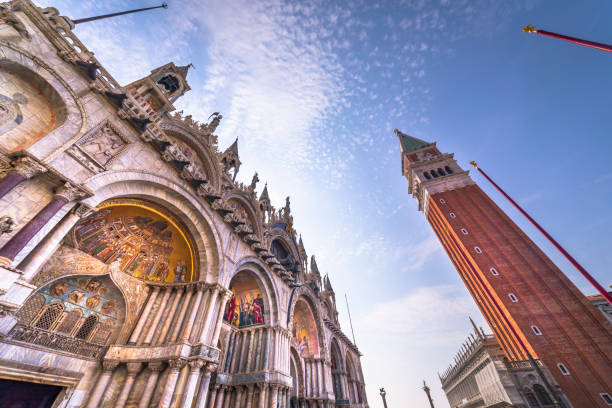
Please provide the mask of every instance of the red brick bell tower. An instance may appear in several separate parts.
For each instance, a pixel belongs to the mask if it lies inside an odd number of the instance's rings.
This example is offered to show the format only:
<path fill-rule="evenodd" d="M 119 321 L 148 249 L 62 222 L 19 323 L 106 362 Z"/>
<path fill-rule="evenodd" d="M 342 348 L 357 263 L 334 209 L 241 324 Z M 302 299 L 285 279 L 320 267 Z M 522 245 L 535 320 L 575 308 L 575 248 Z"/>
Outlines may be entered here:
<path fill-rule="evenodd" d="M 602 394 L 612 395 L 612 326 L 563 273 L 540 249 L 475 183 L 467 172 L 459 167 L 451 154 L 441 154 L 434 143 L 429 143 L 406 135 L 396 130 L 400 143 L 402 162 L 402 172 L 409 182 L 408 191 L 414 196 L 475 301 L 501 345 L 510 361 L 525 361 L 529 355 L 536 359 L 540 359 L 555 378 L 574 408 L 609 407 Z"/>

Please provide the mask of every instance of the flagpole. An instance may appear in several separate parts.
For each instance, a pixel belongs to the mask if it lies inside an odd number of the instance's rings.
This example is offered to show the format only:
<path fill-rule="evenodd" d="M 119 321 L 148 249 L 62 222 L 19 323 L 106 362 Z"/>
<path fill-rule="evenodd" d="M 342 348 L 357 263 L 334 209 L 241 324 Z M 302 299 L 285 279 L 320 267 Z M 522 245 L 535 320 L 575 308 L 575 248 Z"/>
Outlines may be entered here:
<path fill-rule="evenodd" d="M 136 9 L 119 12 L 108 14 L 72 20 L 75 25 L 78 24 L 98 20 L 118 16 L 133 13 L 150 10 L 161 8 L 168 8 L 167 2 L 158 6 Z"/>
<path fill-rule="evenodd" d="M 565 256 L 597 290 L 612 306 L 612 296 L 563 248 L 546 230 L 542 227 L 524 210 L 502 189 L 479 167 L 475 161 L 471 161 L 470 164 L 476 168 L 502 195 L 512 203 L 514 207 L 518 209 L 555 247 Z"/>
<path fill-rule="evenodd" d="M 590 41 L 573 37 L 567 36 L 560 34 L 543 30 L 534 29 L 536 28 L 530 24 L 522 29 L 523 32 L 528 33 L 534 33 L 571 42 L 576 44 L 593 48 L 609 52 L 612 52 L 612 45 Z"/>

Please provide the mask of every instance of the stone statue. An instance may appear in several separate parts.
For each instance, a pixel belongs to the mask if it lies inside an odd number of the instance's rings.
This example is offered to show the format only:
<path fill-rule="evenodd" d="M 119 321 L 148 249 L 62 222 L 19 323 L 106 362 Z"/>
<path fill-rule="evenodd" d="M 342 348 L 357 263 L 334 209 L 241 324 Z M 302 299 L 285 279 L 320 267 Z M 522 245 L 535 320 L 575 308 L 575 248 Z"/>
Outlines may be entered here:
<path fill-rule="evenodd" d="M 220 123 L 220 120 L 224 117 L 218 112 L 214 112 L 209 118 L 210 120 L 210 117 L 213 117 L 212 121 L 209 124 L 205 125 L 206 129 L 206 131 L 205 129 L 206 134 L 211 135 L 215 132 Z"/>
<path fill-rule="evenodd" d="M 256 171 L 252 179 L 252 181 L 249 187 L 249 190 L 254 191 L 256 187 L 256 185 L 259 181 L 258 175 Z"/>
<path fill-rule="evenodd" d="M 5 24 L 9 25 L 15 29 L 19 34 L 22 38 L 30 39 L 31 37 L 25 26 L 17 17 L 7 4 L 0 4 L 0 24 Z"/>
<path fill-rule="evenodd" d="M 14 230 L 15 224 L 14 220 L 9 216 L 1 216 L 0 219 L 0 235 L 10 233 Z"/>

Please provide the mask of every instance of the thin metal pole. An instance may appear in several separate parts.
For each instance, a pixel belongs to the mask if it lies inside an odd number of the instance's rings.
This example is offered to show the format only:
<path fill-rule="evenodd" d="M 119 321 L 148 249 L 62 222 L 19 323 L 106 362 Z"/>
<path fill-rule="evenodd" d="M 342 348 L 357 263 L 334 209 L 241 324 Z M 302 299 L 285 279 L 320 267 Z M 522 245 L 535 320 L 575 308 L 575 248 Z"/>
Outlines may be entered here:
<path fill-rule="evenodd" d="M 349 319 L 353 339 L 353 343 L 356 347 L 356 343 L 353 328 L 352 321 L 351 317 L 350 310 L 346 293 L 345 294 L 345 300 L 346 302 Z"/>
<path fill-rule="evenodd" d="M 587 271 L 545 230 L 502 189 L 481 169 L 478 166 L 476 162 L 473 161 L 469 163 L 473 166 L 503 195 L 547 238 L 581 273 L 597 290 L 612 306 L 612 297 Z"/>
<path fill-rule="evenodd" d="M 163 3 L 162 5 L 151 7 L 136 9 L 125 11 L 113 13 L 85 18 L 73 20 L 74 25 L 78 24 L 98 20 L 117 16 L 149 10 L 160 8 L 168 8 L 167 3 Z"/>
<path fill-rule="evenodd" d="M 612 45 L 585 40 L 556 33 L 543 30 L 539 30 L 535 29 L 532 25 L 528 25 L 522 29 L 523 32 L 528 33 L 534 33 L 563 40 L 574 43 L 580 45 L 589 47 L 601 50 L 608 52 L 612 52 Z"/>

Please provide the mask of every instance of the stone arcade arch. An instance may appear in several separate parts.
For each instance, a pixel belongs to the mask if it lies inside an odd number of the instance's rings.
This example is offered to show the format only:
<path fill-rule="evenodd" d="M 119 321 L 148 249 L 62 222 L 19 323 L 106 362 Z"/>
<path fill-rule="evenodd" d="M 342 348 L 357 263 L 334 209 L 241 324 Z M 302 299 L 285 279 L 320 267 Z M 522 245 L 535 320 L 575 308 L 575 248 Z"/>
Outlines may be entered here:
<path fill-rule="evenodd" d="M 337 340 L 334 337 L 331 341 L 330 352 L 331 367 L 332 383 L 334 394 L 336 401 L 345 400 L 346 396 L 343 381 L 344 370 L 342 358 Z"/>

